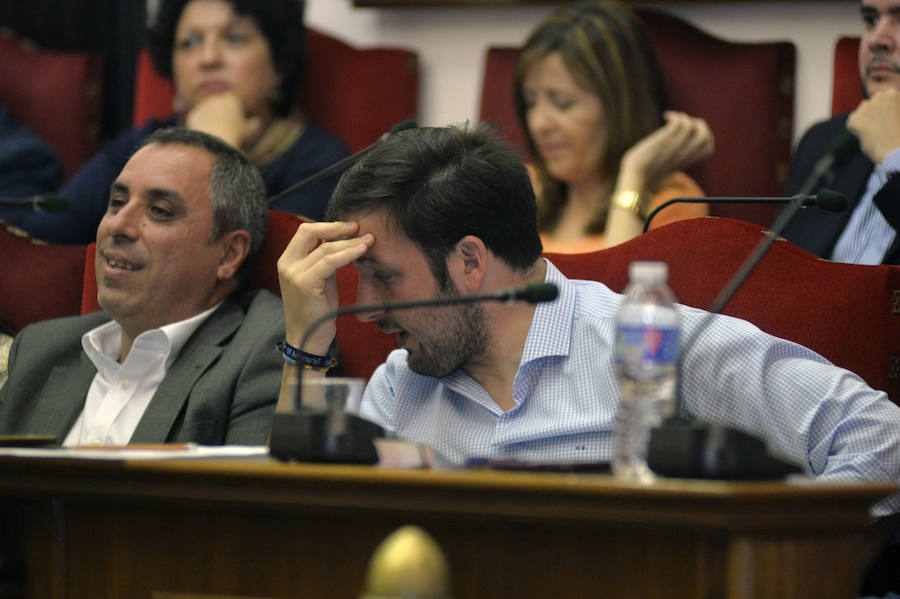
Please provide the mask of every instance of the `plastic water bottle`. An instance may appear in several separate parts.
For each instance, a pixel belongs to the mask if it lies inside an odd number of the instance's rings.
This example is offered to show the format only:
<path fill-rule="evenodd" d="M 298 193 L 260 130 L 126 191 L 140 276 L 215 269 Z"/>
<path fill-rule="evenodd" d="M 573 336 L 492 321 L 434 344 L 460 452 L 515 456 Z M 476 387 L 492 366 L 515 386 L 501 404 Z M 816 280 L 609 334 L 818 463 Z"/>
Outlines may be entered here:
<path fill-rule="evenodd" d="M 676 383 L 680 317 L 676 308 L 674 295 L 666 284 L 668 269 L 666 264 L 661 262 L 633 262 L 629 268 L 630 283 L 617 313 L 616 352 L 616 364 L 621 400 L 617 413 L 614 431 L 614 453 L 612 468 L 615 476 L 645 482 L 652 481 L 654 477 L 647 465 L 647 455 L 650 431 L 673 412 Z"/>

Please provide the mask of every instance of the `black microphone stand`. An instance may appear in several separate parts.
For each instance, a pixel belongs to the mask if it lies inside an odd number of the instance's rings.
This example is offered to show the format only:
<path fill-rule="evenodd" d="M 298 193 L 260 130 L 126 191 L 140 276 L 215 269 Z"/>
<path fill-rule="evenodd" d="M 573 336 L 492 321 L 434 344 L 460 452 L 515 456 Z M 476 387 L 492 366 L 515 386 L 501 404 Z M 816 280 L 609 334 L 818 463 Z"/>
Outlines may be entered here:
<path fill-rule="evenodd" d="M 68 210 L 70 204 L 69 200 L 65 197 L 53 194 L 39 194 L 26 197 L 18 198 L 0 197 L 0 207 L 21 208 L 37 212 L 45 211 L 48 212 L 60 212 Z"/>
<path fill-rule="evenodd" d="M 646 216 L 641 233 L 646 233 L 652 220 L 658 213 L 672 204 L 681 203 L 718 203 L 741 204 L 786 204 L 794 198 L 786 197 L 762 197 L 758 198 L 748 197 L 736 197 L 732 198 L 718 197 L 685 197 L 670 199 L 656 207 Z M 803 206 L 815 204 L 815 197 L 809 195 L 800 198 Z"/>
<path fill-rule="evenodd" d="M 679 371 L 676 381 L 675 407 L 673 416 L 651 431 L 648 453 L 648 466 L 655 473 L 670 477 L 744 480 L 781 478 L 788 474 L 802 471 L 799 465 L 774 456 L 769 453 L 763 440 L 742 431 L 719 425 L 711 425 L 689 420 L 680 415 L 683 398 L 682 376 Z M 715 317 L 724 308 L 752 271 L 772 246 L 793 216 L 803 207 L 804 201 L 818 184 L 832 175 L 832 169 L 856 149 L 858 141 L 847 134 L 835 139 L 815 167 L 797 195 L 792 197 L 771 227 L 714 300 L 708 312 L 681 347 L 678 367 L 680 371 L 683 359 Z"/>
<path fill-rule="evenodd" d="M 720 425 L 712 425 L 686 419 L 680 415 L 683 398 L 683 380 L 680 371 L 676 381 L 674 416 L 658 427 L 651 430 L 647 460 L 648 466 L 654 473 L 669 477 L 736 480 L 777 479 L 802 470 L 799 465 L 774 456 L 769 453 L 763 440 L 742 431 Z M 776 240 L 780 232 L 791 218 L 802 206 L 802 197 L 795 196 L 760 242 L 742 264 L 713 301 L 709 310 L 680 349 L 679 370 L 683 359 L 697 342 L 702 333 L 725 306 Z"/>
<path fill-rule="evenodd" d="M 671 199 L 654 208 L 647 216 L 642 229 L 642 233 L 646 233 L 653 218 L 661 211 L 672 204 L 679 203 L 739 204 L 786 204 L 793 201 L 799 202 L 801 207 L 816 206 L 829 211 L 840 212 L 846 209 L 847 201 L 843 194 L 827 189 L 822 189 L 816 195 L 800 194 L 789 197 L 684 197 Z"/>

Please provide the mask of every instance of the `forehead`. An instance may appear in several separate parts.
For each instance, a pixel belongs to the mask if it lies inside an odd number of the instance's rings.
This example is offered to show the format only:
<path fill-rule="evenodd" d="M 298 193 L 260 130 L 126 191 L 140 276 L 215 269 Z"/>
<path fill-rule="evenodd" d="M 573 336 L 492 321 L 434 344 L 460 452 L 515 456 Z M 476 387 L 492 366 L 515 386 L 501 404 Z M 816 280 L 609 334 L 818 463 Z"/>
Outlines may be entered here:
<path fill-rule="evenodd" d="M 189 202 L 211 205 L 209 200 L 208 185 L 214 162 L 213 156 L 203 149 L 179 144 L 151 144 L 138 150 L 129 160 L 116 180 L 115 185 L 127 187 L 132 194 L 139 194 L 148 190 L 162 190 L 174 192 Z"/>
<path fill-rule="evenodd" d="M 414 244 L 410 239 L 401 233 L 382 210 L 370 213 L 350 216 L 347 220 L 355 220 L 359 225 L 358 236 L 368 233 L 373 234 L 375 241 L 368 251 L 355 262 L 358 264 L 380 265 L 397 267 L 406 266 L 418 258 L 424 260 L 424 255 L 419 247 Z"/>
<path fill-rule="evenodd" d="M 556 50 L 535 59 L 528 68 L 525 74 L 525 80 L 540 78 L 541 79 L 549 79 L 574 84 L 574 78 L 566 65 L 561 54 Z"/>
<path fill-rule="evenodd" d="M 242 17 L 235 13 L 231 3 L 221 0 L 191 0 L 183 9 L 177 24 L 178 28 L 187 27 L 218 25 L 226 24 Z"/>
<path fill-rule="evenodd" d="M 528 67 L 523 80 L 523 85 L 527 87 L 548 86 L 553 88 L 564 89 L 572 93 L 579 93 L 591 96 L 596 95 L 590 82 L 581 74 L 570 69 L 561 53 L 555 50 L 537 59 Z"/>

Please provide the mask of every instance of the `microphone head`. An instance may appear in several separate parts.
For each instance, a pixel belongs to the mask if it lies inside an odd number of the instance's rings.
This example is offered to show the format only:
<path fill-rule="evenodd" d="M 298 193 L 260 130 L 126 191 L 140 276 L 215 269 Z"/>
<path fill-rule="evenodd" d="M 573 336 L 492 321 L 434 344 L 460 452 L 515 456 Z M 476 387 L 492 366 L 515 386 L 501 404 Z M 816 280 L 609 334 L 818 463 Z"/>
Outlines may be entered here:
<path fill-rule="evenodd" d="M 539 283 L 532 283 L 525 286 L 522 290 L 520 299 L 533 304 L 554 300 L 558 295 L 558 288 L 552 283 L 541 282 Z"/>
<path fill-rule="evenodd" d="M 404 130 L 417 128 L 418 126 L 415 120 L 411 119 L 407 119 L 396 124 L 389 130 L 389 134 L 394 134 Z"/>
<path fill-rule="evenodd" d="M 51 212 L 59 212 L 68 210 L 70 203 L 67 197 L 56 195 L 42 195 L 39 204 L 40 209 Z"/>
<path fill-rule="evenodd" d="M 815 204 L 821 209 L 837 213 L 843 212 L 848 207 L 848 201 L 844 195 L 835 191 L 827 189 L 822 189 L 815 195 Z"/>

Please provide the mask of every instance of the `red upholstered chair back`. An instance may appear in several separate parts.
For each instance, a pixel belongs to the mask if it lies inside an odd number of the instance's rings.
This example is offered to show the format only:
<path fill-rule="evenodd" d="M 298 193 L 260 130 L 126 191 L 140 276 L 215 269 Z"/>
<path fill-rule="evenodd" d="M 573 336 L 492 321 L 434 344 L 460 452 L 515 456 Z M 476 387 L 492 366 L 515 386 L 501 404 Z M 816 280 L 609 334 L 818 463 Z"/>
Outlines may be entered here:
<path fill-rule="evenodd" d="M 95 153 L 99 144 L 102 107 L 102 83 L 103 57 L 99 54 L 40 50 L 27 41 L 5 35 L 0 37 L 0 104 L 5 105 L 16 119 L 27 124 L 58 150 L 63 161 L 65 179 L 71 177 L 86 159 Z"/>
<path fill-rule="evenodd" d="M 135 87 L 133 124 L 138 127 L 150 118 L 162 118 L 173 114 L 174 89 L 170 81 L 157 73 L 154 68 L 149 52 L 145 49 L 139 53 L 135 76 Z"/>
<path fill-rule="evenodd" d="M 248 287 L 252 289 L 266 289 L 276 294 L 281 295 L 277 271 L 277 261 L 303 220 L 299 216 L 276 210 L 269 210 L 267 234 L 253 268 Z M 97 285 L 95 267 L 96 244 L 91 243 L 87 248 L 83 272 L 83 283 L 81 296 L 81 313 L 85 314 L 102 309 L 97 300 Z"/>
<path fill-rule="evenodd" d="M 715 136 L 716 152 L 689 172 L 709 196 L 781 196 L 786 188 L 793 131 L 793 81 L 795 69 L 795 48 L 792 42 L 747 43 L 721 40 L 673 16 L 642 10 L 641 14 L 661 65 L 671 107 L 705 118 Z M 527 141 L 516 117 L 512 84 L 517 48 L 490 48 L 487 52 L 481 97 L 480 120 L 496 122 L 509 138 L 527 157 Z M 777 206 L 728 205 L 712 207 L 712 214 L 744 219 L 766 226 L 773 221 Z"/>
<path fill-rule="evenodd" d="M 312 29 L 307 29 L 307 69 L 298 93 L 298 99 L 308 117 L 314 122 L 339 136 L 354 151 L 372 144 L 395 124 L 405 119 L 416 118 L 418 111 L 418 65 L 416 52 L 398 48 L 381 48 L 359 49 Z M 137 126 L 151 117 L 165 117 L 173 112 L 173 92 L 171 84 L 154 71 L 148 52 L 140 53 L 136 76 L 134 122 Z"/>
<path fill-rule="evenodd" d="M 860 41 L 860 37 L 842 37 L 836 43 L 834 52 L 832 94 L 832 115 L 840 114 L 854 110 L 863 99 L 861 82 L 858 63 L 858 54 Z"/>
<path fill-rule="evenodd" d="M 0 273 L 0 317 L 8 320 L 17 331 L 36 321 L 78 314 L 81 303 L 85 253 L 85 245 L 50 245 L 36 240 L 15 229 L 10 228 L 0 221 L 0 253 L 3 263 Z"/>
<path fill-rule="evenodd" d="M 886 391 L 894 402 L 900 403 L 900 266 L 864 266 L 834 263 L 822 260 L 782 239 L 777 241 L 725 309 L 724 313 L 748 320 L 768 333 L 797 342 L 816 351 L 834 363 L 858 374 L 872 386 Z M 618 246 L 590 254 L 548 256 L 568 277 L 600 280 L 616 291 L 622 291 L 628 280 L 627 267 L 634 260 L 661 260 L 669 265 L 669 284 L 681 303 L 707 309 L 732 274 L 766 233 L 754 224 L 730 219 L 706 218 L 677 222 L 656 229 Z"/>
<path fill-rule="evenodd" d="M 327 35 L 308 28 L 307 42 L 308 48 L 307 70 L 299 94 L 300 101 L 311 120 L 337 135 L 346 142 L 353 152 L 373 143 L 399 121 L 418 118 L 418 58 L 416 52 L 398 48 L 376 48 L 358 49 Z"/>

